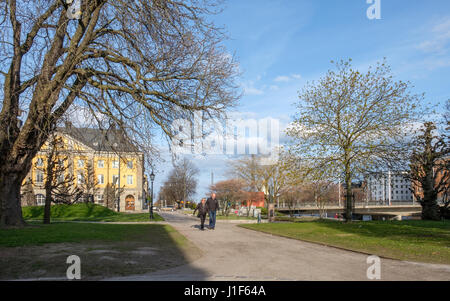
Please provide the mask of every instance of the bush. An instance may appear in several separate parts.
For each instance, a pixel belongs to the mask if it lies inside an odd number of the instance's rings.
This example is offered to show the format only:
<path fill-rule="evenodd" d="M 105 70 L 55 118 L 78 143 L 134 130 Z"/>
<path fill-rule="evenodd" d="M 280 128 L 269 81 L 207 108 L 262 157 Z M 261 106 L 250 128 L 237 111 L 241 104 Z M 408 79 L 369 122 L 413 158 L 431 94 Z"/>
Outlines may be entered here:
<path fill-rule="evenodd" d="M 265 207 L 258 207 L 256 208 L 261 210 L 261 215 L 266 215 L 267 217 L 268 213 L 268 209 Z"/>

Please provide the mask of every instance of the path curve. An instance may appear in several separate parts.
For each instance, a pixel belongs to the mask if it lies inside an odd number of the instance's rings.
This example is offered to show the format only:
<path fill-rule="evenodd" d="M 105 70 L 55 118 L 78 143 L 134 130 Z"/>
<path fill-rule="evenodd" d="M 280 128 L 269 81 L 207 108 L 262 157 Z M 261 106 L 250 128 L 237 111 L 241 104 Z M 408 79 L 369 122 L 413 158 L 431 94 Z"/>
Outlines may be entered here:
<path fill-rule="evenodd" d="M 199 219 L 179 213 L 161 213 L 166 221 L 196 245 L 204 253 L 201 258 L 189 264 L 170 269 L 148 274 L 114 278 L 106 280 L 138 280 L 166 281 L 239 280 L 257 281 L 286 280 L 335 280 L 339 281 L 350 280 L 361 281 L 368 280 L 366 274 L 369 266 L 366 261 L 368 256 L 363 254 L 286 238 L 244 229 L 232 223 L 218 222 L 215 230 L 200 231 L 197 226 Z M 381 280 L 450 280 L 450 265 L 445 265 L 417 263 L 386 259 L 381 259 Z"/>

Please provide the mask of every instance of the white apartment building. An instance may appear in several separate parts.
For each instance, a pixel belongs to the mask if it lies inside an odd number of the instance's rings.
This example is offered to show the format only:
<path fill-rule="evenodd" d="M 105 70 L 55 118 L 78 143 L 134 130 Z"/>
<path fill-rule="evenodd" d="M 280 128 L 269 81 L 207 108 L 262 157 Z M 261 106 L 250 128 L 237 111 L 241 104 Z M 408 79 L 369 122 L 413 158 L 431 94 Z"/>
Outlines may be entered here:
<path fill-rule="evenodd" d="M 413 194 L 411 188 L 411 181 L 405 176 L 408 172 L 393 172 L 389 171 L 385 172 L 373 173 L 368 176 L 366 180 L 367 182 L 367 187 L 368 199 L 372 201 L 414 201 Z"/>

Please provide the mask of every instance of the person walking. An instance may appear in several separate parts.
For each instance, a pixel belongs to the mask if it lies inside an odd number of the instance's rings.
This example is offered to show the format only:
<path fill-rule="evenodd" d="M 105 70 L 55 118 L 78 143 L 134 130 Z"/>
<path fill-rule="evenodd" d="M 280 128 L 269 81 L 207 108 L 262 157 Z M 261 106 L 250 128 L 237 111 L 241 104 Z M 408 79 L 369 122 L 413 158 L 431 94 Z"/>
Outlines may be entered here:
<path fill-rule="evenodd" d="M 210 198 L 207 199 L 206 204 L 207 209 L 208 207 L 209 215 L 209 229 L 213 230 L 215 229 L 216 219 L 216 213 L 219 209 L 219 204 L 217 199 L 216 198 L 216 194 L 214 193 L 212 193 Z"/>
<path fill-rule="evenodd" d="M 198 213 L 197 217 L 199 217 L 201 222 L 200 230 L 204 231 L 204 225 L 206 217 L 206 215 L 208 211 L 206 204 L 206 200 L 204 197 L 199 204 L 197 206 L 193 213 L 194 216 L 197 211 L 198 211 Z"/>

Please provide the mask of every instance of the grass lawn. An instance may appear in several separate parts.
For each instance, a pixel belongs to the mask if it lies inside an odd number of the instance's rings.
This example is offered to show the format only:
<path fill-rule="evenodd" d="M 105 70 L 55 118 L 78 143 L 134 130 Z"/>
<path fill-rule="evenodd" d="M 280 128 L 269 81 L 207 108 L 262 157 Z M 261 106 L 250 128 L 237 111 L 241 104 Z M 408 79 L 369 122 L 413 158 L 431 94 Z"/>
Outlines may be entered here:
<path fill-rule="evenodd" d="M 356 222 L 348 224 L 342 222 L 318 220 L 314 221 L 290 223 L 252 224 L 239 226 L 246 228 L 291 238 L 333 246 L 395 259 L 433 263 L 450 264 L 450 222 L 418 221 L 386 221 Z"/>
<path fill-rule="evenodd" d="M 238 216 L 234 214 L 230 214 L 229 216 L 219 215 L 216 216 L 217 220 L 255 220 L 258 219 L 251 216 L 250 217 L 244 216 Z"/>
<path fill-rule="evenodd" d="M 130 213 L 116 212 L 100 205 L 94 204 L 76 204 L 72 205 L 51 205 L 51 221 L 87 221 L 110 222 L 149 222 L 149 213 Z M 44 213 L 44 207 L 42 206 L 23 207 L 23 216 L 25 220 L 31 221 L 42 220 Z M 154 211 L 154 221 L 163 221 L 164 219 Z"/>
<path fill-rule="evenodd" d="M 201 252 L 182 235 L 169 225 L 157 224 L 126 225 L 116 224 L 68 223 L 58 223 L 47 225 L 31 222 L 31 226 L 21 229 L 0 229 L 0 279 L 19 279 L 43 277 L 65 277 L 67 267 L 66 260 L 69 255 L 77 255 L 81 258 L 82 274 L 82 279 L 98 279 L 106 277 L 145 273 L 185 264 L 199 257 Z"/>

